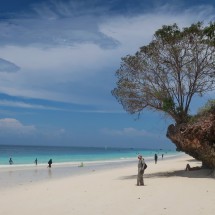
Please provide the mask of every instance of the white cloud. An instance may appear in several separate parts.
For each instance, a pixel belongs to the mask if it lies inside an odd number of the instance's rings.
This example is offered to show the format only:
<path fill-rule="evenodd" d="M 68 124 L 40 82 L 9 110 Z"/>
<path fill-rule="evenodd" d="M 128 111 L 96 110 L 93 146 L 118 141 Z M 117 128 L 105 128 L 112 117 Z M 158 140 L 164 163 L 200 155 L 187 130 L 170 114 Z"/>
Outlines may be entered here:
<path fill-rule="evenodd" d="M 194 7 L 188 10 L 182 12 L 178 12 L 170 6 L 165 6 L 162 8 L 157 8 L 152 12 L 144 14 L 131 17 L 119 16 L 108 19 L 106 22 L 101 24 L 100 27 L 101 32 L 117 41 L 121 44 L 121 48 L 125 50 L 129 50 L 128 54 L 132 54 L 137 51 L 139 47 L 144 45 L 150 42 L 155 31 L 160 28 L 164 25 L 170 25 L 176 23 L 181 27 L 186 27 L 193 23 L 200 21 L 205 21 L 206 24 L 215 19 L 215 15 L 214 14 L 215 8 L 210 6 Z"/>
<path fill-rule="evenodd" d="M 48 106 L 41 105 L 37 105 L 23 102 L 19 102 L 6 100 L 0 100 L 0 106 L 16 107 L 21 108 L 39 109 L 44 110 L 64 110 L 66 109 L 62 109 Z"/>
<path fill-rule="evenodd" d="M 5 134 L 5 133 L 9 133 L 13 135 L 14 134 L 31 134 L 36 131 L 36 130 L 35 126 L 31 125 L 24 125 L 19 121 L 13 118 L 3 118 L 5 119 L 0 119 L 0 133 Z"/>
<path fill-rule="evenodd" d="M 103 70 L 111 65 L 114 65 L 116 61 L 119 62 L 119 58 L 115 55 L 118 53 L 113 50 L 104 50 L 94 44 L 80 44 L 72 48 L 64 47 L 58 47 L 50 49 L 41 49 L 33 47 L 5 47 L 0 50 L 0 55 L 3 54 L 21 65 L 22 69 L 19 74 L 14 74 L 13 76 L 5 74 L 0 74 L 1 77 L 0 82 L 0 90 L 7 94 L 17 96 L 22 96 L 47 99 L 61 101 L 77 103 L 87 103 L 90 99 L 92 103 L 96 103 L 95 99 L 89 98 L 89 95 L 83 94 L 75 94 L 74 89 L 68 90 L 73 87 L 78 85 L 80 89 L 76 87 L 75 91 L 81 91 L 82 86 L 86 87 L 91 86 L 95 87 L 101 85 L 100 87 L 111 86 L 107 83 L 103 83 L 99 81 L 95 80 L 95 76 L 99 73 L 105 72 Z M 83 88 L 84 93 L 89 91 Z M 92 93 L 91 96 L 95 94 Z M 109 90 L 108 94 L 110 94 Z"/>
<path fill-rule="evenodd" d="M 15 64 L 4 59 L 0 58 L 0 72 L 7 72 L 12 73 L 10 72 L 14 73 L 12 72 L 17 72 L 20 68 L 16 65 Z"/>
<path fill-rule="evenodd" d="M 116 130 L 105 128 L 100 131 L 104 134 L 115 136 L 127 136 L 131 137 L 146 136 L 153 136 L 153 135 L 145 130 L 138 130 L 134 128 L 130 128 L 132 127 L 128 128 L 124 128 L 121 130 Z"/>
<path fill-rule="evenodd" d="M 150 13 L 130 17 L 128 16 L 112 16 L 110 17 L 106 14 L 97 19 L 89 10 L 86 14 L 80 11 L 75 15 L 74 13 L 76 6 L 70 3 L 67 8 L 65 4 L 57 4 L 53 1 L 53 9 L 51 10 L 44 4 L 40 9 L 39 5 L 35 6 L 35 11 L 37 11 L 37 16 L 27 19 L 10 20 L 15 24 L 7 25 L 1 22 L 0 26 L 1 32 L 7 31 L 9 36 L 3 40 L 4 44 L 0 49 L 0 56 L 21 67 L 20 73 L 6 74 L 4 73 L 0 74 L 0 92 L 15 96 L 21 96 L 82 104 L 109 106 L 115 100 L 110 98 L 110 92 L 114 85 L 114 72 L 120 65 L 120 58 L 128 54 L 132 54 L 137 51 L 140 46 L 146 44 L 150 41 L 155 30 L 159 28 L 164 24 L 170 24 L 177 23 L 181 26 L 187 26 L 194 22 L 204 20 L 207 22 L 214 19 L 214 8 L 209 6 L 201 7 L 194 7 L 187 10 L 178 12 L 167 5 L 162 8 L 156 9 Z M 104 44 L 109 44 L 108 49 Z M 44 18 L 41 14 L 46 14 Z"/>
<path fill-rule="evenodd" d="M 41 4 L 35 4 L 32 8 L 34 12 L 33 15 L 31 10 L 25 14 L 14 15 L 13 18 L 5 20 L 5 22 L 0 22 L 0 27 L 3 31 L 0 31 L 0 44 L 7 42 L 12 45 L 19 45 L 19 44 L 27 46 L 30 45 L 48 47 L 52 47 L 52 45 L 71 45 L 77 42 L 86 42 L 91 41 L 98 44 L 102 45 L 104 35 L 98 32 L 98 28 L 97 24 L 100 19 L 98 19 L 98 14 L 102 14 L 103 8 L 87 8 L 85 4 L 78 2 L 71 2 L 48 1 Z M 14 38 L 14 31 L 16 36 Z"/>

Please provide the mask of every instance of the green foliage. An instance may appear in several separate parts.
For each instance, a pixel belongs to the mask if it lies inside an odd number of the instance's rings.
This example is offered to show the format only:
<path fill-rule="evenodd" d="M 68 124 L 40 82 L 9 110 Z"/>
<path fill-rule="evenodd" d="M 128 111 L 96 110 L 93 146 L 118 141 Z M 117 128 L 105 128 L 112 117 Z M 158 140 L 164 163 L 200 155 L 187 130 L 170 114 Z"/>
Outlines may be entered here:
<path fill-rule="evenodd" d="M 199 115 L 192 115 L 194 116 L 190 116 L 188 119 L 188 121 L 191 125 L 192 124 L 198 121 L 199 117 Z"/>
<path fill-rule="evenodd" d="M 168 43 L 174 43 L 178 40 L 182 38 L 182 34 L 179 28 L 176 23 L 171 26 L 169 26 L 163 25 L 162 29 L 157 30 L 155 33 L 155 37 L 156 39 L 160 39 L 165 42 Z"/>
<path fill-rule="evenodd" d="M 206 104 L 202 107 L 199 109 L 197 114 L 200 115 L 207 115 L 213 107 L 214 109 L 215 107 L 215 100 L 208 100 Z"/>
<path fill-rule="evenodd" d="M 206 26 L 204 30 L 204 34 L 206 34 L 208 36 L 209 40 L 208 40 L 211 44 L 211 45 L 215 46 L 215 23 L 211 22 L 209 26 Z"/>
<path fill-rule="evenodd" d="M 213 110 L 215 107 L 215 100 L 208 100 L 206 104 L 198 110 L 197 114 L 189 117 L 188 122 L 192 124 L 192 123 L 196 123 L 201 117 L 205 117 L 209 115 L 207 114 L 210 114 L 211 110 Z"/>
<path fill-rule="evenodd" d="M 166 112 L 171 111 L 169 110 L 174 110 L 175 104 L 172 98 L 165 98 L 163 101 L 163 111 Z"/>

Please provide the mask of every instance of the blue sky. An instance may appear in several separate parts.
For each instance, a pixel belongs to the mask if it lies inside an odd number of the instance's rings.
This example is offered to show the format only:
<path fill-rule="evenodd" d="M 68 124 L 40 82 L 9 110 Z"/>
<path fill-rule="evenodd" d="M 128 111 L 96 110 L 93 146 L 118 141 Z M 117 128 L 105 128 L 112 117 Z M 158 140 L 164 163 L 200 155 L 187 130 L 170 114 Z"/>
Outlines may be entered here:
<path fill-rule="evenodd" d="M 148 44 L 151 40 L 154 32 L 163 25 L 176 23 L 182 28 L 198 21 L 204 21 L 206 24 L 215 20 L 215 1 L 192 0 L 188 1 L 182 0 L 108 0 L 21 0 L 17 1 L 11 0 L 1 0 L 0 17 L 0 144 L 56 145 L 77 146 L 92 146 L 133 147 L 175 149 L 174 145 L 165 137 L 167 126 L 171 123 L 170 119 L 156 113 L 150 112 L 143 113 L 140 118 L 125 113 L 122 108 L 111 94 L 116 82 L 115 71 L 120 67 L 120 58 L 128 54 L 134 54 L 140 46 Z M 198 107 L 208 100 L 212 95 L 208 95 L 205 99 L 195 100 L 191 110 L 194 114 Z"/>

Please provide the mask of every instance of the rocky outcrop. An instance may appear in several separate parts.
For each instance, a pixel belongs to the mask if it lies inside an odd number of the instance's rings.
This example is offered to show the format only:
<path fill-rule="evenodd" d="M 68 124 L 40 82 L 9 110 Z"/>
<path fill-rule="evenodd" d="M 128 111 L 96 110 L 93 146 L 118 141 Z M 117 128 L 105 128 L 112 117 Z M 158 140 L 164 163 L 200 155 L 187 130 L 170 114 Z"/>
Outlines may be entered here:
<path fill-rule="evenodd" d="M 194 122 L 190 122 L 185 124 L 173 125 L 173 124 L 169 126 L 167 132 L 167 136 L 176 146 L 178 151 L 182 151 L 188 154 L 198 160 L 202 161 L 202 165 L 210 168 L 215 169 L 215 108 L 213 108 L 205 115 L 195 117 Z"/>

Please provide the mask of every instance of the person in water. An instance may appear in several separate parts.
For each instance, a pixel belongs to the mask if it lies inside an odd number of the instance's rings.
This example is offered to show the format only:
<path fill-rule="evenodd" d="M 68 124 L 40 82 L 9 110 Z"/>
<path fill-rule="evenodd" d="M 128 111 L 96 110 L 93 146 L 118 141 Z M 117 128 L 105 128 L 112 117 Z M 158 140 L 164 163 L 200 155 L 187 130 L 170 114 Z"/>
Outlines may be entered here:
<path fill-rule="evenodd" d="M 13 161 L 11 157 L 9 160 L 9 164 L 12 165 L 13 163 Z"/>
<path fill-rule="evenodd" d="M 48 162 L 48 166 L 50 169 L 52 164 L 52 160 L 51 158 Z"/>

